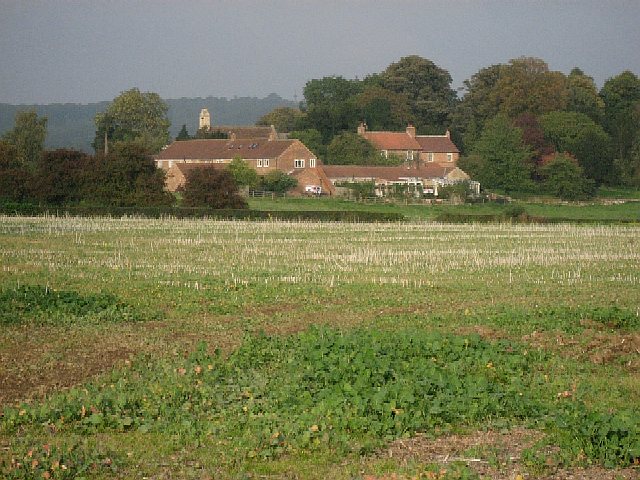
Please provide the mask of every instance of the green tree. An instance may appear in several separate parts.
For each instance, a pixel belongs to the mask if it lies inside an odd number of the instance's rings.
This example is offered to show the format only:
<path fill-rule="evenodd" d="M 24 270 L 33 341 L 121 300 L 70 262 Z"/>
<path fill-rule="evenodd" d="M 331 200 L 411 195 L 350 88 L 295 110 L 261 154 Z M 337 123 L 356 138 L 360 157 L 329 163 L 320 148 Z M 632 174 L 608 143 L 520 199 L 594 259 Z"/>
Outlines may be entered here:
<path fill-rule="evenodd" d="M 13 129 L 9 131 L 3 136 L 3 140 L 11 144 L 15 147 L 18 161 L 30 168 L 35 167 L 44 149 L 44 143 L 47 133 L 47 117 L 39 117 L 35 111 L 18 111 L 15 117 L 15 124 Z"/>
<path fill-rule="evenodd" d="M 578 68 L 573 68 L 567 78 L 569 94 L 567 110 L 584 114 L 590 117 L 594 122 L 599 123 L 603 120 L 604 112 L 604 102 L 599 95 L 596 85 L 592 77 L 586 75 Z"/>
<path fill-rule="evenodd" d="M 595 182 L 585 177 L 582 169 L 576 160 L 565 154 L 557 154 L 555 158 L 541 168 L 540 172 L 543 179 L 543 187 L 546 192 L 565 200 L 582 200 L 590 198 L 594 196 L 596 191 Z"/>
<path fill-rule="evenodd" d="M 472 177 L 480 182 L 485 188 L 498 189 L 510 193 L 530 190 L 532 185 L 530 180 L 532 169 L 531 159 L 533 152 L 524 144 L 521 130 L 513 125 L 505 115 L 498 115 L 488 123 L 479 139 L 476 143 L 472 153 L 475 157 L 477 171 L 473 172 Z"/>
<path fill-rule="evenodd" d="M 175 139 L 177 141 L 181 141 L 190 140 L 191 138 L 186 127 L 186 124 L 183 124 L 181 129 L 179 133 Z"/>
<path fill-rule="evenodd" d="M 298 139 L 318 157 L 324 160 L 326 157 L 326 147 L 323 143 L 323 138 L 319 131 L 315 129 L 308 129 L 304 130 L 299 130 L 290 132 L 288 137 L 291 139 Z"/>
<path fill-rule="evenodd" d="M 220 209 L 242 209 L 247 208 L 247 202 L 238 194 L 238 187 L 229 171 L 210 168 L 205 167 L 191 170 L 188 174 L 183 192 L 183 205 L 190 207 L 206 207 Z"/>
<path fill-rule="evenodd" d="M 458 142 L 463 151 L 470 151 L 482 132 L 486 122 L 497 115 L 499 111 L 499 105 L 493 92 L 500 77 L 501 65 L 493 65 L 484 68 L 463 82 L 464 95 L 462 99 L 457 105 L 452 115 L 452 123 L 454 132 L 459 132 L 462 142 Z"/>
<path fill-rule="evenodd" d="M 326 163 L 340 165 L 372 165 L 382 163 L 383 158 L 377 151 L 373 144 L 358 134 L 353 132 L 344 132 L 334 137 L 327 149 L 327 154 Z"/>
<path fill-rule="evenodd" d="M 362 83 L 357 80 L 348 80 L 342 77 L 324 77 L 324 78 L 311 80 L 305 85 L 304 94 L 306 105 L 306 129 L 317 129 L 322 135 L 323 143 L 327 144 L 338 133 L 354 129 L 358 121 L 358 112 L 355 98 L 362 90 Z"/>
<path fill-rule="evenodd" d="M 616 161 L 622 176 L 622 183 L 632 183 L 634 177 L 640 175 L 637 163 L 634 159 L 634 146 L 640 142 L 640 78 L 630 71 L 626 71 L 606 81 L 600 93 L 605 105 L 605 117 L 604 124 L 607 131 L 612 137 Z"/>
<path fill-rule="evenodd" d="M 557 110 L 564 110 L 568 104 L 569 94 L 566 77 L 560 72 L 550 71 L 547 63 L 536 57 L 521 57 L 511 60 L 509 64 L 501 66 L 499 78 L 492 93 L 492 101 L 499 105 L 499 112 L 503 113 L 512 119 L 526 112 L 538 115 Z"/>
<path fill-rule="evenodd" d="M 597 124 L 585 114 L 573 112 L 563 112 L 555 111 L 542 116 L 540 122 L 543 128 L 546 140 L 552 143 L 558 152 L 568 152 L 577 158 L 579 164 L 583 169 L 586 176 L 596 181 L 597 184 L 615 182 L 616 176 L 610 138 L 601 126 Z"/>
<path fill-rule="evenodd" d="M 218 129 L 200 128 L 196 133 L 194 138 L 199 139 L 228 139 L 228 134 Z"/>
<path fill-rule="evenodd" d="M 61 205 L 80 202 L 94 185 L 86 185 L 87 177 L 93 166 L 91 157 L 82 152 L 64 149 L 60 149 L 52 151 L 44 151 L 35 173 L 35 187 L 34 196 L 44 204 Z"/>
<path fill-rule="evenodd" d="M 256 171 L 245 161 L 241 157 L 237 156 L 229 164 L 227 168 L 236 183 L 239 187 L 254 188 L 259 184 L 259 177 Z"/>
<path fill-rule="evenodd" d="M 271 126 L 272 124 L 278 132 L 290 132 L 300 128 L 305 117 L 304 113 L 298 109 L 289 107 L 278 107 L 270 112 L 262 116 L 255 125 Z"/>
<path fill-rule="evenodd" d="M 260 187 L 264 190 L 279 193 L 284 193 L 296 187 L 298 183 L 296 179 L 279 170 L 273 170 L 261 178 Z"/>
<path fill-rule="evenodd" d="M 33 183 L 33 177 L 31 169 L 27 168 L 23 162 L 18 159 L 18 151 L 14 145 L 6 141 L 0 141 L 0 201 L 5 201 L 22 202 L 31 199 L 31 186 Z"/>
<path fill-rule="evenodd" d="M 140 92 L 136 87 L 122 93 L 112 101 L 105 112 L 97 114 L 95 118 L 96 132 L 93 144 L 96 152 L 102 152 L 112 147 L 112 143 L 125 142 L 135 142 L 143 147 L 149 154 L 158 152 L 169 142 L 169 129 L 170 123 L 167 116 L 168 107 L 158 94 L 150 92 Z M 105 137 L 107 138 L 108 148 L 105 150 Z"/>
<path fill-rule="evenodd" d="M 171 205 L 175 200 L 173 196 L 164 190 L 165 180 L 165 173 L 156 167 L 152 158 L 148 153 L 146 146 L 131 142 L 117 142 L 106 156 L 100 154 L 94 157 L 94 166 L 89 173 L 88 178 L 85 184 L 86 189 L 83 196 L 88 203 L 126 207 Z"/>
<path fill-rule="evenodd" d="M 396 93 L 386 89 L 378 85 L 372 85 L 365 88 L 363 92 L 356 97 L 356 104 L 359 110 L 359 117 L 365 121 L 371 130 L 400 130 L 406 127 L 412 117 L 409 101 L 405 95 Z"/>
<path fill-rule="evenodd" d="M 412 120 L 419 129 L 429 132 L 440 132 L 449 127 L 450 116 L 457 102 L 457 94 L 451 87 L 452 80 L 449 73 L 429 60 L 414 55 L 401 58 L 398 62 L 393 63 L 380 75 L 383 87 L 404 97 L 411 100 Z"/>

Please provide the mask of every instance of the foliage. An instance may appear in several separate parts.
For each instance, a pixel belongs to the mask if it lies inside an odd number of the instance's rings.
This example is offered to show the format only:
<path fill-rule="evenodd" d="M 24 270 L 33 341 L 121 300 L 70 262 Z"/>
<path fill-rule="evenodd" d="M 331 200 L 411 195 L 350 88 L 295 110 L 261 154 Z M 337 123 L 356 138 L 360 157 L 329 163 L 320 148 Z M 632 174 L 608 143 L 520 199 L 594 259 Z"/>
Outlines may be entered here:
<path fill-rule="evenodd" d="M 199 139 L 227 139 L 229 138 L 228 134 L 218 129 L 213 128 L 209 128 L 203 127 L 197 131 L 194 138 Z"/>
<path fill-rule="evenodd" d="M 190 140 L 191 136 L 189 134 L 187 129 L 186 124 L 183 124 L 181 129 L 175 139 L 177 141 L 181 141 Z"/>
<path fill-rule="evenodd" d="M 269 126 L 273 125 L 278 132 L 291 132 L 299 129 L 302 124 L 305 114 L 298 109 L 290 107 L 278 107 L 261 117 L 256 124 L 257 125 Z"/>
<path fill-rule="evenodd" d="M 322 135 L 323 143 L 328 144 L 335 135 L 343 131 L 352 130 L 358 121 L 358 116 L 354 97 L 362 91 L 362 84 L 356 80 L 348 80 L 339 76 L 311 80 L 305 85 L 304 94 L 306 105 L 306 127 L 318 130 Z"/>
<path fill-rule="evenodd" d="M 359 111 L 359 117 L 367 123 L 368 127 L 372 130 L 400 130 L 406 127 L 412 117 L 411 109 L 409 100 L 404 94 L 393 92 L 378 85 L 371 85 L 366 87 L 356 98 L 356 104 Z"/>
<path fill-rule="evenodd" d="M 90 189 L 96 186 L 92 184 L 87 185 L 87 178 L 93 167 L 92 159 L 84 153 L 72 150 L 61 150 L 45 151 L 38 163 L 35 175 L 35 182 L 34 197 L 45 204 L 54 205 L 60 205 L 68 203 L 75 203 L 81 201 Z"/>
<path fill-rule="evenodd" d="M 296 187 L 298 184 L 297 180 L 293 177 L 279 170 L 273 170 L 260 178 L 260 188 L 267 191 L 278 193 L 284 193 Z"/>
<path fill-rule="evenodd" d="M 315 327 L 296 335 L 285 337 L 250 336 L 227 358 L 209 354 L 203 343 L 188 358 L 151 361 L 140 357 L 129 369 L 113 372 L 110 378 L 53 396 L 41 405 L 26 405 L 5 409 L 1 427 L 7 434 L 25 427 L 40 428 L 44 426 L 84 435 L 101 432 L 168 432 L 174 436 L 205 441 L 210 436 L 227 440 L 227 448 L 232 448 L 242 457 L 265 459 L 329 448 L 340 455 L 353 451 L 364 454 L 382 445 L 382 441 L 429 431 L 471 425 L 487 419 L 513 421 L 550 419 L 547 427 L 572 459 L 581 455 L 609 466 L 627 465 L 640 454 L 640 431 L 631 411 L 606 414 L 588 409 L 581 400 L 554 402 L 551 385 L 545 385 L 542 367 L 548 360 L 548 355 L 512 341 L 485 341 L 477 335 L 458 336 L 415 329 L 394 331 L 393 335 L 374 329 L 358 329 L 348 332 Z"/>
<path fill-rule="evenodd" d="M 455 199 L 464 202 L 466 199 L 472 192 L 468 181 L 463 181 L 452 184 L 438 187 L 438 198 L 447 199 Z"/>
<path fill-rule="evenodd" d="M 156 167 L 152 158 L 148 155 L 146 146 L 131 142 L 127 143 L 123 142 L 115 145 L 107 156 L 97 155 L 93 161 L 94 167 L 92 171 L 86 172 L 87 176 L 83 198 L 89 202 L 97 205 L 130 206 L 144 206 L 171 205 L 174 201 L 174 197 L 164 190 L 164 172 Z"/>
<path fill-rule="evenodd" d="M 596 191 L 595 181 L 585 178 L 582 168 L 578 165 L 576 161 L 567 155 L 559 154 L 553 160 L 546 164 L 540 169 L 540 173 L 543 179 L 543 188 L 549 193 L 564 200 L 582 200 L 593 197 Z"/>
<path fill-rule="evenodd" d="M 580 113 L 555 111 L 542 116 L 540 120 L 546 139 L 553 144 L 558 152 L 568 152 L 576 157 L 586 177 L 593 179 L 598 184 L 615 181 L 610 138 L 602 128 L 585 115 Z"/>
<path fill-rule="evenodd" d="M 449 73 L 429 60 L 415 55 L 401 58 L 398 62 L 392 63 L 380 76 L 384 88 L 411 100 L 411 114 L 416 125 L 419 129 L 430 132 L 435 131 L 442 131 L 449 126 L 449 116 L 457 101 L 457 94 L 451 87 L 452 80 Z"/>
<path fill-rule="evenodd" d="M 531 188 L 530 179 L 530 173 L 532 169 L 531 160 L 532 156 L 531 151 L 523 142 L 521 130 L 513 126 L 505 116 L 497 116 L 488 123 L 480 138 L 476 143 L 472 152 L 479 161 L 475 166 L 477 171 L 469 172 L 473 178 L 478 180 L 487 189 L 500 189 L 506 192 L 525 191 Z"/>
<path fill-rule="evenodd" d="M 626 71 L 606 81 L 600 93 L 605 105 L 605 119 L 604 124 L 607 131 L 611 136 L 613 140 L 615 155 L 621 171 L 623 184 L 637 184 L 640 177 L 640 78 L 630 71 Z"/>
<path fill-rule="evenodd" d="M 322 136 L 318 130 L 314 129 L 309 129 L 305 130 L 300 130 L 289 132 L 289 139 L 298 139 L 312 152 L 318 157 L 316 158 L 325 159 L 326 157 L 326 147 L 323 143 Z"/>
<path fill-rule="evenodd" d="M 15 456 L 9 461 L 1 461 L 0 470 L 5 480 L 23 480 L 40 479 L 63 480 L 83 480 L 107 473 L 116 473 L 116 464 L 112 454 L 108 454 L 85 441 L 65 444 L 59 446 L 47 443 L 26 447 L 19 455 Z"/>
<path fill-rule="evenodd" d="M 112 322 L 133 321 L 142 320 L 141 313 L 131 306 L 124 303 L 110 293 L 82 294 L 74 291 L 54 290 L 47 286 L 31 285 L 5 287 L 0 290 L 0 324 L 6 325 L 27 323 L 59 325 L 71 324 L 81 322 Z"/>
<path fill-rule="evenodd" d="M 110 103 L 105 112 L 97 114 L 95 118 L 96 131 L 93 145 L 96 152 L 103 152 L 105 148 L 104 142 L 106 134 L 109 149 L 121 142 L 136 142 L 144 148 L 145 152 L 150 154 L 159 152 L 169 141 L 169 129 L 170 123 L 167 116 L 168 106 L 157 93 L 149 92 L 141 92 L 136 87 L 123 92 Z"/>
<path fill-rule="evenodd" d="M 33 168 L 39 159 L 44 148 L 44 144 L 47 133 L 47 117 L 39 118 L 35 111 L 17 111 L 15 118 L 15 124 L 13 129 L 3 135 L 2 139 L 15 147 L 16 150 L 17 160 L 25 166 Z"/>
<path fill-rule="evenodd" d="M 604 112 L 604 101 L 599 95 L 594 81 L 592 77 L 588 76 L 578 68 L 573 68 L 567 78 L 569 92 L 569 98 L 566 110 L 584 114 L 590 117 L 594 122 L 599 123 L 603 120 Z"/>
<path fill-rule="evenodd" d="M 259 184 L 259 177 L 255 169 L 251 168 L 247 162 L 240 157 L 235 157 L 228 165 L 226 168 L 231 174 L 235 182 L 239 187 L 254 188 Z"/>
<path fill-rule="evenodd" d="M 499 105 L 499 112 L 513 119 L 524 113 L 531 113 L 537 115 L 556 110 L 563 110 L 567 106 L 569 94 L 566 79 L 561 72 L 552 72 L 543 60 L 532 57 L 522 57 L 510 60 L 508 64 L 501 67 L 499 77 L 489 98 Z"/>
<path fill-rule="evenodd" d="M 378 152 L 373 144 L 363 137 L 354 132 L 344 132 L 334 137 L 327 149 L 326 164 L 349 165 L 371 165 L 380 164 L 385 160 Z"/>
<path fill-rule="evenodd" d="M 248 208 L 246 202 L 238 193 L 238 187 L 231 173 L 226 170 L 219 170 L 211 168 L 199 168 L 190 171 L 187 175 L 187 179 L 183 194 L 183 205 L 189 207 L 208 207 L 216 209 L 223 209 L 227 208 L 236 209 Z"/>
<path fill-rule="evenodd" d="M 15 146 L 8 142 L 0 140 L 0 200 L 6 201 L 21 202 L 28 200 L 32 192 L 33 175 L 31 171 L 23 162 L 19 160 L 18 152 Z"/>

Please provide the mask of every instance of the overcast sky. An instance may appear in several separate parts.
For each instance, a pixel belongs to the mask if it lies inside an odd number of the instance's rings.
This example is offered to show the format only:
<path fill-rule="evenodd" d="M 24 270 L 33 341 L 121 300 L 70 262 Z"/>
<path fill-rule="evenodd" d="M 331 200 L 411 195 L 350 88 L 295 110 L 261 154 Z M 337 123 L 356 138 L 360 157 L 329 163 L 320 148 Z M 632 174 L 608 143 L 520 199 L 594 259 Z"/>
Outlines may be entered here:
<path fill-rule="evenodd" d="M 131 87 L 157 92 L 165 98 L 220 96 L 264 96 L 274 92 L 288 99 L 301 98 L 306 81 L 334 74 L 352 78 L 379 72 L 401 57 L 416 54 L 429 59 L 450 72 L 455 88 L 481 68 L 524 55 L 542 58 L 554 69 L 566 73 L 578 65 L 601 86 L 606 79 L 628 69 L 640 75 L 640 0 L 541 0 L 537 1 L 497 0 L 213 0 L 206 1 L 132 0 L 44 0 L 0 0 L 0 103 L 84 103 L 109 100 Z"/>

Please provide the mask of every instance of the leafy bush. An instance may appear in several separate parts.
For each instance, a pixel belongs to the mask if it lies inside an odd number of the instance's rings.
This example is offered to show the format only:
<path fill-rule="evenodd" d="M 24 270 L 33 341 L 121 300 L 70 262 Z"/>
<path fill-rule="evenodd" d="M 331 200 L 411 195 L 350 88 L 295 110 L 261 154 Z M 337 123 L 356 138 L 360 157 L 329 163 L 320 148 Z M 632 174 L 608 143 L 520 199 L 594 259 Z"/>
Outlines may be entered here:
<path fill-rule="evenodd" d="M 279 170 L 275 170 L 262 177 L 261 176 L 259 188 L 268 191 L 279 193 L 284 193 L 296 187 L 298 183 L 296 179 Z"/>
<path fill-rule="evenodd" d="M 10 287 L 0 290 L 0 324 L 12 324 L 28 322 L 61 324 L 79 321 L 98 321 L 105 322 L 135 321 L 141 319 L 141 314 L 132 307 L 118 300 L 114 295 L 106 293 L 83 295 L 73 291 L 57 291 L 41 286 L 32 286 L 27 285 L 19 287 Z"/>
<path fill-rule="evenodd" d="M 242 209 L 247 208 L 247 202 L 238 194 L 238 186 L 231 173 L 226 170 L 217 170 L 205 167 L 190 170 L 187 175 L 187 180 L 183 194 L 183 204 L 188 207 L 207 207 L 217 209 L 231 208 L 232 209 Z"/>
<path fill-rule="evenodd" d="M 46 444 L 33 447 L 27 447 L 17 455 L 13 455 L 10 460 L 3 460 L 0 464 L 0 472 L 5 480 L 20 480 L 41 479 L 64 480 L 81 480 L 95 477 L 99 473 L 115 470 L 114 456 L 96 452 L 93 447 L 82 444 L 76 443 L 68 446 L 64 445 L 60 446 Z"/>

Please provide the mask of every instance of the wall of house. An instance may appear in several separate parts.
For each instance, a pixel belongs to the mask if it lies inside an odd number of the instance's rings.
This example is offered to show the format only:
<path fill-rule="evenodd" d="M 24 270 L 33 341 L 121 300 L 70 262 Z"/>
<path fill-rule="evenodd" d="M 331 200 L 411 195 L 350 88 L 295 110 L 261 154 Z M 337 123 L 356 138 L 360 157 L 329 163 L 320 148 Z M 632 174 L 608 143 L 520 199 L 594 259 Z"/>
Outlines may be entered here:
<path fill-rule="evenodd" d="M 455 152 L 452 153 L 452 161 L 448 161 L 448 153 L 444 152 L 433 152 L 434 160 L 433 158 L 433 163 L 439 163 L 451 165 L 455 166 L 459 158 L 459 153 Z M 420 154 L 420 158 L 421 162 L 425 163 L 429 163 L 428 154 L 430 153 L 426 151 L 422 151 Z"/>
<path fill-rule="evenodd" d="M 283 152 L 276 160 L 276 165 L 273 167 L 288 173 L 309 168 L 313 168 L 320 165 L 320 163 L 316 156 L 301 142 L 295 141 L 292 145 Z M 296 166 L 296 160 L 304 160 L 304 167 L 300 168 Z M 311 159 L 315 161 L 315 165 L 312 165 Z"/>
<path fill-rule="evenodd" d="M 185 177 L 182 173 L 177 167 L 173 166 L 166 171 L 165 184 L 165 189 L 170 192 L 175 192 L 181 187 L 185 185 L 186 181 Z"/>

